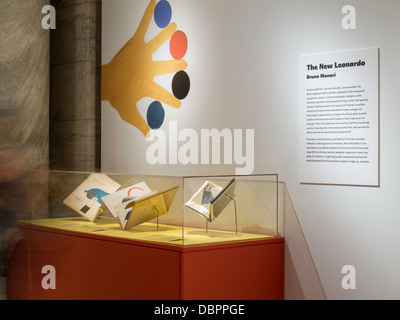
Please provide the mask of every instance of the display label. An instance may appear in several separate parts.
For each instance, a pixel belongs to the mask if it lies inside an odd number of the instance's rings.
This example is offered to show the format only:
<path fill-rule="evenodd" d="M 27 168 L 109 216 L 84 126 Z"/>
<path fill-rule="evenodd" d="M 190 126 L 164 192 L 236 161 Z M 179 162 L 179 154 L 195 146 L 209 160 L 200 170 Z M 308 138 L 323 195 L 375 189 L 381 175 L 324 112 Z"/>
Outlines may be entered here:
<path fill-rule="evenodd" d="M 379 186 L 379 52 L 378 48 L 340 52 L 306 55 L 301 56 L 299 66 L 300 88 L 300 182 L 314 184 L 356 185 L 367 186 Z"/>

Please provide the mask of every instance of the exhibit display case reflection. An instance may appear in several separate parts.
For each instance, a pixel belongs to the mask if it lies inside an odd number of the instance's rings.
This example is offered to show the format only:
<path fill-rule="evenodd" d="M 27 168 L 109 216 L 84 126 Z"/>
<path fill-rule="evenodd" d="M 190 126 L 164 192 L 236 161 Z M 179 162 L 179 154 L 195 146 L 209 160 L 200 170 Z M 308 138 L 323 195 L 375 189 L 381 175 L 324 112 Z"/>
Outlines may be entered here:
<path fill-rule="evenodd" d="M 232 176 L 192 177 L 183 177 L 184 188 L 183 192 L 184 202 L 183 227 L 184 239 L 183 243 L 187 245 L 200 242 L 206 243 L 251 240 L 278 236 L 278 176 L 274 174 L 268 175 Z"/>
<path fill-rule="evenodd" d="M 49 182 L 49 199 L 48 218 L 19 221 L 23 225 L 27 225 L 96 235 L 180 246 L 192 246 L 270 238 L 278 236 L 278 177 L 274 174 L 242 176 L 206 176 L 186 177 L 112 174 L 51 171 Z"/>

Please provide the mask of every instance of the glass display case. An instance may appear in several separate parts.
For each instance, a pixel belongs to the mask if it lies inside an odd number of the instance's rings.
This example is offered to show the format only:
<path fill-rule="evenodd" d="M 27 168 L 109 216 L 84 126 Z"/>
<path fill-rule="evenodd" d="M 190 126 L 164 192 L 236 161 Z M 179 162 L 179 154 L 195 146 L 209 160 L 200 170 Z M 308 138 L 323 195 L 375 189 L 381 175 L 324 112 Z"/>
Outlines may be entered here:
<path fill-rule="evenodd" d="M 19 223 L 84 233 L 178 246 L 192 246 L 278 237 L 278 176 L 274 174 L 239 176 L 193 176 L 187 177 L 114 174 L 51 171 L 49 175 L 49 200 L 47 217 L 20 221 Z"/>
<path fill-rule="evenodd" d="M 182 220 L 183 236 L 182 245 L 195 245 L 222 242 L 250 240 L 278 236 L 278 176 L 274 174 L 268 175 L 232 176 L 183 177 L 183 211 Z"/>

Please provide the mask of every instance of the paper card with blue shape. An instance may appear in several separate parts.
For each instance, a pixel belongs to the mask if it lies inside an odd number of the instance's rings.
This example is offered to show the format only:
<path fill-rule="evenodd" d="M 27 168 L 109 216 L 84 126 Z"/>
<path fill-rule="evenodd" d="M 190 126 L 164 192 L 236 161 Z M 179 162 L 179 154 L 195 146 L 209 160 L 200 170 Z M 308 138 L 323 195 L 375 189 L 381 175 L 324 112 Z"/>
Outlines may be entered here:
<path fill-rule="evenodd" d="M 190 208 L 197 212 L 201 215 L 205 217 L 209 222 L 213 222 L 227 205 L 235 196 L 236 179 L 233 179 L 223 188 L 217 185 L 212 182 L 206 181 L 200 188 L 185 205 Z"/>
<path fill-rule="evenodd" d="M 103 198 L 113 193 L 122 186 L 105 174 L 97 173 L 92 174 L 67 197 L 63 202 L 67 206 L 87 219 L 93 222 L 102 212 L 101 207 L 104 205 Z"/>

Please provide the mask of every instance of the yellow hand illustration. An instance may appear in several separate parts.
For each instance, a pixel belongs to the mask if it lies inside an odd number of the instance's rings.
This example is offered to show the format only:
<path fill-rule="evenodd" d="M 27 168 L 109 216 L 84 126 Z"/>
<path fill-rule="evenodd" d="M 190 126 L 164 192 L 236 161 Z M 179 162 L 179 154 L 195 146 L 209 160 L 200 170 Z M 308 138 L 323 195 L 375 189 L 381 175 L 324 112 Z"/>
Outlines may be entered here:
<path fill-rule="evenodd" d="M 181 102 L 172 94 L 156 83 L 154 81 L 154 77 L 165 74 L 174 73 L 186 69 L 188 64 L 183 60 L 157 61 L 153 61 L 152 57 L 155 52 L 173 35 L 177 28 L 176 23 L 171 23 L 151 40 L 147 44 L 144 39 L 155 9 L 156 4 L 156 0 L 151 0 L 148 6 L 137 30 L 134 35 L 108 64 L 102 66 L 102 83 L 101 100 L 108 100 L 112 107 L 116 109 L 123 120 L 133 125 L 137 128 L 147 137 L 150 132 L 150 128 L 146 121 L 141 115 L 137 107 L 137 102 L 143 98 L 148 97 L 176 108 L 181 107 Z"/>

